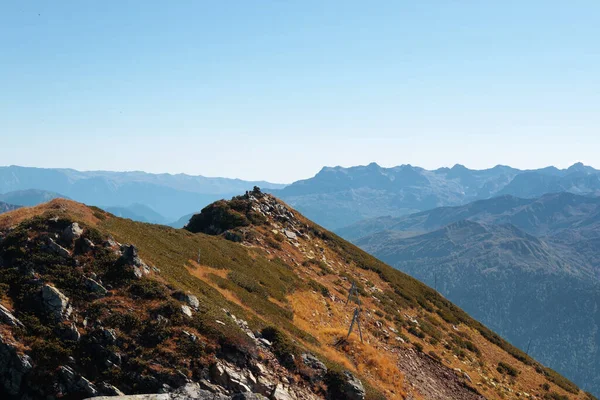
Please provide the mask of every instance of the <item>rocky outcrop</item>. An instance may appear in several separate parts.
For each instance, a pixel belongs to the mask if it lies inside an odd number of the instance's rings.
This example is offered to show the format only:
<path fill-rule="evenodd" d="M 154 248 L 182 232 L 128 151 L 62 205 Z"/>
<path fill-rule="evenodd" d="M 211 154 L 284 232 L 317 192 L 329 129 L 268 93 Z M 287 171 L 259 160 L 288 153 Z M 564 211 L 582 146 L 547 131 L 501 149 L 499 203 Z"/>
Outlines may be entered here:
<path fill-rule="evenodd" d="M 341 392 L 347 400 L 364 400 L 366 393 L 361 381 L 357 378 L 350 372 L 346 371 L 343 375 L 347 378 L 341 388 Z"/>
<path fill-rule="evenodd" d="M 11 343 L 0 334 L 0 387 L 3 387 L 8 395 L 16 395 L 20 393 L 23 380 L 25 376 L 32 368 L 31 359 L 26 355 L 19 354 L 15 345 Z"/>
<path fill-rule="evenodd" d="M 85 279 L 85 285 L 88 290 L 93 294 L 99 297 L 103 297 L 107 295 L 108 291 L 102 284 L 93 279 L 89 277 Z"/>
<path fill-rule="evenodd" d="M 89 380 L 77 373 L 69 366 L 63 366 L 59 368 L 59 373 L 61 392 L 65 394 L 78 394 L 91 397 L 95 396 L 99 393 L 96 387 Z"/>
<path fill-rule="evenodd" d="M 133 278 L 140 279 L 144 276 L 150 273 L 150 269 L 146 263 L 139 257 L 137 248 L 133 245 L 122 245 L 120 251 L 121 249 L 121 256 L 119 261 L 122 265 L 131 269 L 131 274 Z"/>
<path fill-rule="evenodd" d="M 50 312 L 55 318 L 60 320 L 67 319 L 70 315 L 72 311 L 72 308 L 69 302 L 69 298 L 62 294 L 58 289 L 53 286 L 47 284 L 42 287 L 42 301 L 44 306 L 46 310 Z"/>
<path fill-rule="evenodd" d="M 64 229 L 61 236 L 64 242 L 69 243 L 71 243 L 81 237 L 83 233 L 83 229 L 80 227 L 78 223 L 74 222 Z"/>
<path fill-rule="evenodd" d="M 47 248 L 52 252 L 62 257 L 70 257 L 71 253 L 65 248 L 56 243 L 54 239 L 47 237 L 46 242 Z"/>
<path fill-rule="evenodd" d="M 9 326 L 22 328 L 24 327 L 22 323 L 6 308 L 4 306 L 0 305 L 0 322 L 9 325 Z"/>
<path fill-rule="evenodd" d="M 180 301 L 185 303 L 191 307 L 196 310 L 198 309 L 200 305 L 199 301 L 197 297 L 191 294 L 182 292 L 183 291 L 176 291 L 172 296 L 176 299 Z"/>

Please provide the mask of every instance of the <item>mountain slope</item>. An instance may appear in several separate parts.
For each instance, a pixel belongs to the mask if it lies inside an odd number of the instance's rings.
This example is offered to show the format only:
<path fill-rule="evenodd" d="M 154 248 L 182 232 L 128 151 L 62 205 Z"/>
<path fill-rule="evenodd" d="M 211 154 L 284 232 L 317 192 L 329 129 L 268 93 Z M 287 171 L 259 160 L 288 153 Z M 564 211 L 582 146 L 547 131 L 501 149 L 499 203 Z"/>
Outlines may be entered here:
<path fill-rule="evenodd" d="M 522 171 L 504 166 L 483 170 L 471 170 L 461 165 L 429 171 L 422 168 L 405 165 L 385 169 L 372 162 L 369 166 L 324 168 L 313 178 L 296 182 L 280 190 L 271 191 L 315 221 L 331 229 L 338 229 L 364 219 L 386 216 L 396 217 L 441 206 L 455 206 L 500 195 L 510 195 L 520 197 L 539 197 L 543 194 L 564 191 L 580 194 L 600 192 L 600 172 L 579 163 L 563 171 L 552 167 L 530 171 Z"/>
<path fill-rule="evenodd" d="M 354 240 L 358 245 L 389 264 L 437 288 L 442 294 L 522 349 L 531 346 L 531 354 L 595 393 L 600 393 L 600 199 L 561 193 L 530 200 L 505 197 L 475 202 L 466 206 L 436 209 L 386 222 L 386 230 Z M 353 228 L 352 232 L 366 232 L 365 226 Z M 378 221 L 371 221 L 369 228 Z"/>
<path fill-rule="evenodd" d="M 576 386 L 517 350 L 426 286 L 383 263 L 309 221 L 273 197 L 256 192 L 212 204 L 193 217 L 186 231 L 118 218 L 99 209 L 64 200 L 56 200 L 35 208 L 23 208 L 0 216 L 1 297 L 0 330 L 0 395 L 18 395 L 26 393 L 37 399 L 41 393 L 77 398 L 100 394 L 139 393 L 180 390 L 219 394 L 228 399 L 235 393 L 253 391 L 274 399 L 301 398 L 366 399 L 496 399 L 555 396 L 550 398 L 591 399 Z M 355 332 L 345 339 L 355 305 L 346 303 L 351 281 L 355 281 L 362 304 L 361 324 L 364 344 Z"/>

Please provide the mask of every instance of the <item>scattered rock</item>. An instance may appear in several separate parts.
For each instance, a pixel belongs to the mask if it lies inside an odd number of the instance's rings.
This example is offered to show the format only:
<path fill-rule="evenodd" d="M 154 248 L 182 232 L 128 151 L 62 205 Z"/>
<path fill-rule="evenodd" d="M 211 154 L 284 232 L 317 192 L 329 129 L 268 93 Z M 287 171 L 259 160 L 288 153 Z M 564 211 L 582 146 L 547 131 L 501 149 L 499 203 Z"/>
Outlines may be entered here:
<path fill-rule="evenodd" d="M 141 279 L 145 275 L 150 274 L 150 269 L 146 263 L 138 256 L 138 252 L 137 248 L 133 245 L 122 245 L 120 249 L 121 251 L 121 256 L 119 260 L 119 263 L 125 266 L 131 267 L 132 277 L 137 279 Z"/>
<path fill-rule="evenodd" d="M 193 315 L 192 310 L 189 306 L 185 305 L 183 305 L 182 304 L 181 309 L 184 315 L 186 315 L 188 317 L 192 318 Z"/>
<path fill-rule="evenodd" d="M 284 233 L 288 239 L 296 240 L 297 238 L 297 234 L 289 230 L 284 230 Z"/>
<path fill-rule="evenodd" d="M 103 297 L 107 295 L 108 291 L 104 286 L 95 280 L 91 278 L 85 278 L 85 285 L 88 290 L 93 293 L 101 297 Z"/>
<path fill-rule="evenodd" d="M 200 305 L 199 301 L 197 297 L 191 294 L 182 292 L 183 291 L 178 291 L 173 294 L 174 298 L 185 303 L 194 309 L 198 309 Z"/>
<path fill-rule="evenodd" d="M 228 389 L 238 393 L 251 392 L 251 390 L 248 375 L 252 375 L 250 371 L 245 371 L 247 375 L 244 375 L 242 371 L 238 371 L 228 364 L 219 361 L 210 367 L 210 372 L 211 380 L 215 383 Z M 253 375 L 251 379 L 255 380 Z"/>
<path fill-rule="evenodd" d="M 336 382 L 335 393 L 331 393 L 335 398 L 339 397 L 348 400 L 364 400 L 366 393 L 361 381 L 357 378 L 349 371 L 345 371 L 340 377 L 341 382 Z"/>
<path fill-rule="evenodd" d="M 24 328 L 24 326 L 8 309 L 1 305 L 0 306 L 0 322 L 2 322 L 11 326 L 16 327 Z"/>
<path fill-rule="evenodd" d="M 61 382 L 62 392 L 65 394 L 82 394 L 88 396 L 95 396 L 99 393 L 94 385 L 86 378 L 78 374 L 69 366 L 63 366 L 59 368 L 59 377 Z"/>
<path fill-rule="evenodd" d="M 62 238 L 65 242 L 70 243 L 71 243 L 75 240 L 79 239 L 83 233 L 83 229 L 79 226 L 79 224 L 75 222 L 70 225 L 63 230 L 62 234 Z"/>
<path fill-rule="evenodd" d="M 58 255 L 64 257 L 70 257 L 70 251 L 66 249 L 55 242 L 52 238 L 48 237 L 47 237 L 46 241 L 48 249 Z"/>
<path fill-rule="evenodd" d="M 6 394 L 15 396 L 19 394 L 24 376 L 32 369 L 31 361 L 28 356 L 19 354 L 15 346 L 9 342 L 0 334 L 0 392 L 5 392 Z"/>
<path fill-rule="evenodd" d="M 278 384 L 273 392 L 270 397 L 273 400 L 296 400 L 296 397 L 291 395 L 289 391 L 281 384 Z"/>
<path fill-rule="evenodd" d="M 80 341 L 81 335 L 78 329 L 74 323 L 71 323 L 70 325 L 63 330 L 62 331 L 62 336 L 64 340 L 76 341 Z"/>
<path fill-rule="evenodd" d="M 124 396 L 124 393 L 114 386 L 106 382 L 103 382 L 99 384 L 98 383 L 97 388 L 100 394 L 107 396 Z"/>
<path fill-rule="evenodd" d="M 303 353 L 302 356 L 302 360 L 304 364 L 315 372 L 317 377 L 320 378 L 324 377 L 327 373 L 328 370 L 324 363 L 317 358 L 313 355 L 309 353 Z"/>
<path fill-rule="evenodd" d="M 42 287 L 42 298 L 44 307 L 53 314 L 55 318 L 60 320 L 67 319 L 70 315 L 72 311 L 72 307 L 69 303 L 69 298 L 64 295 L 56 288 L 47 284 Z"/>

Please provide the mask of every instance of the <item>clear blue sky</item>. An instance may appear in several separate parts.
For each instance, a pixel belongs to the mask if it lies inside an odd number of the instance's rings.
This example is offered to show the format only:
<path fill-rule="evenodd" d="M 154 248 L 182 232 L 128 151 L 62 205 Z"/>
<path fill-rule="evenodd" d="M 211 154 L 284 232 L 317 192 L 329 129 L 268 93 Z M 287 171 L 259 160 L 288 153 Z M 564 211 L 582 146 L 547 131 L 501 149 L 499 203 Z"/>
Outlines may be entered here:
<path fill-rule="evenodd" d="M 366 164 L 374 160 L 384 167 L 407 163 L 433 168 L 461 163 L 476 169 L 504 163 L 525 169 L 553 164 L 562 167 L 580 161 L 600 168 L 600 1 L 285 1 L 6 1 L 0 2 L 0 164 L 200 174 L 288 182 L 314 175 L 322 166 Z"/>

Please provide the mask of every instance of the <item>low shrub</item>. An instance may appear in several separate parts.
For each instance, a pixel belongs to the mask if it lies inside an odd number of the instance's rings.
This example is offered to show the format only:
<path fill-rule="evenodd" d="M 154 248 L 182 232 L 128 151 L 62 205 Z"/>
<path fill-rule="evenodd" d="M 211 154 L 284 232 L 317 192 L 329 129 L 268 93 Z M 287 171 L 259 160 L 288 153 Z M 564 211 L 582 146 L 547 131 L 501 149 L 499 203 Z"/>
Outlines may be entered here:
<path fill-rule="evenodd" d="M 498 372 L 504 375 L 508 375 L 513 377 L 517 377 L 519 375 L 520 371 L 508 364 L 503 362 L 499 362 L 497 368 L 496 368 Z"/>

